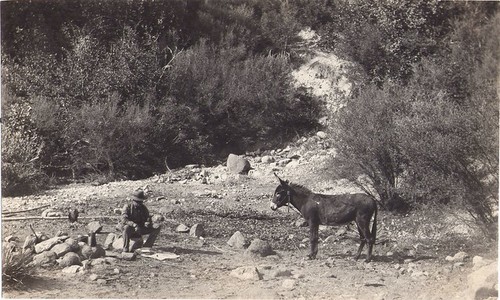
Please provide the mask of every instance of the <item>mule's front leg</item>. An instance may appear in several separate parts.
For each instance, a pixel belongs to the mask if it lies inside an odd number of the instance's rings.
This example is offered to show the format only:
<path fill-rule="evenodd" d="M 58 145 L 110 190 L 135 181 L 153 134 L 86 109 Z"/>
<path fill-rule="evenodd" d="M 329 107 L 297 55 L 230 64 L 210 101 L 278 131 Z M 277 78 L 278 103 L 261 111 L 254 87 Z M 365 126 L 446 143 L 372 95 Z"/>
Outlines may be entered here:
<path fill-rule="evenodd" d="M 319 224 L 309 221 L 310 227 L 309 225 L 310 233 L 310 254 L 308 255 L 309 259 L 315 259 L 318 251 L 318 243 L 319 237 L 318 233 L 319 229 Z"/>

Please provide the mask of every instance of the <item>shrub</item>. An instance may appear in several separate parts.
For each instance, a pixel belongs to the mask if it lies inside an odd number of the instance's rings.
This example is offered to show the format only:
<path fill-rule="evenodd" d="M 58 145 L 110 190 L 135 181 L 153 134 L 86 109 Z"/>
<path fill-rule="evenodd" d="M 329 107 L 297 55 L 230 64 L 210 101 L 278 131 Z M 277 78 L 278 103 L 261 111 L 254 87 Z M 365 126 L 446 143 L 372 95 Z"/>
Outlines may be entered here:
<path fill-rule="evenodd" d="M 3 100 L 10 105 L 3 105 L 2 148 L 2 194 L 5 196 L 22 194 L 36 191 L 44 187 L 47 183 L 47 178 L 40 168 L 40 155 L 44 148 L 44 144 L 41 138 L 38 134 L 31 118 L 31 106 L 26 103 L 19 103 L 16 98 L 5 92 Z"/>
<path fill-rule="evenodd" d="M 32 260 L 32 255 L 28 253 L 15 252 L 13 247 L 7 245 L 2 248 L 2 284 L 4 288 L 18 288 L 24 285 L 27 280 L 33 277 L 35 269 L 30 263 Z"/>

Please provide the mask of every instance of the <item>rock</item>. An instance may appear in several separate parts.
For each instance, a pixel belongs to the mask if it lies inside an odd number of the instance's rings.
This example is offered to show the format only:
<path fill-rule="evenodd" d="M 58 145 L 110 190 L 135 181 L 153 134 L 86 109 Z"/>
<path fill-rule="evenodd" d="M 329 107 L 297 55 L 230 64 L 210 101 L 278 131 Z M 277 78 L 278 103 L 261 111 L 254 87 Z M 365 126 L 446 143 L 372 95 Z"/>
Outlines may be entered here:
<path fill-rule="evenodd" d="M 333 242 L 337 240 L 336 236 L 332 235 L 329 236 L 324 240 L 323 241 L 324 244 L 327 244 Z"/>
<path fill-rule="evenodd" d="M 257 268 L 253 266 L 243 266 L 245 267 L 240 267 L 231 271 L 230 276 L 238 278 L 244 280 L 261 280 L 262 276 L 259 272 Z"/>
<path fill-rule="evenodd" d="M 336 232 L 335 234 L 338 236 L 342 236 L 346 234 L 347 234 L 347 229 L 345 228 L 339 228 Z"/>
<path fill-rule="evenodd" d="M 112 248 L 116 250 L 122 250 L 124 246 L 124 239 L 121 237 L 119 237 L 114 240 L 112 244 Z"/>
<path fill-rule="evenodd" d="M 191 234 L 189 235 L 196 237 L 200 237 L 205 235 L 205 233 L 204 229 L 203 224 L 196 224 L 192 226 L 189 233 Z"/>
<path fill-rule="evenodd" d="M 102 229 L 103 226 L 102 225 L 99 221 L 94 221 L 87 224 L 87 228 L 90 233 L 99 233 Z"/>
<path fill-rule="evenodd" d="M 176 231 L 177 232 L 182 233 L 186 233 L 190 231 L 190 230 L 186 225 L 182 224 L 181 224 L 177 226 Z"/>
<path fill-rule="evenodd" d="M 297 227 L 307 227 L 308 225 L 307 221 L 306 221 L 302 218 L 297 219 L 294 223 L 294 226 Z"/>
<path fill-rule="evenodd" d="M 81 254 L 84 259 L 97 258 L 105 256 L 105 250 L 99 245 L 94 246 L 96 247 L 92 247 L 88 245 L 84 245 L 81 250 Z"/>
<path fill-rule="evenodd" d="M 455 259 L 451 256 L 446 256 L 445 260 L 449 262 L 453 262 L 454 260 Z"/>
<path fill-rule="evenodd" d="M 248 241 L 240 231 L 236 231 L 227 242 L 228 245 L 234 248 L 239 249 L 243 249 L 248 245 Z"/>
<path fill-rule="evenodd" d="M 94 281 L 95 281 L 99 278 L 97 274 L 92 274 L 89 276 L 89 280 Z"/>
<path fill-rule="evenodd" d="M 107 282 L 107 280 L 105 279 L 97 279 L 96 282 L 101 285 L 104 284 L 108 283 Z"/>
<path fill-rule="evenodd" d="M 134 252 L 122 252 L 120 258 L 124 260 L 130 261 L 135 260 L 136 256 L 136 253 Z"/>
<path fill-rule="evenodd" d="M 33 259 L 33 264 L 39 266 L 50 266 L 55 264 L 56 262 L 57 256 L 53 251 L 49 250 L 48 250 L 34 256 Z"/>
<path fill-rule="evenodd" d="M 77 254 L 73 252 L 69 252 L 65 254 L 59 262 L 59 265 L 62 267 L 66 267 L 74 265 L 81 265 L 81 260 L 78 254 Z"/>
<path fill-rule="evenodd" d="M 267 164 L 275 162 L 275 161 L 274 157 L 266 155 L 267 156 L 263 156 L 261 160 L 262 163 L 266 163 Z"/>
<path fill-rule="evenodd" d="M 109 233 L 106 238 L 105 243 L 104 241 L 103 248 L 106 250 L 108 250 L 113 248 L 113 243 L 117 237 L 116 234 L 112 233 Z"/>
<path fill-rule="evenodd" d="M 296 280 L 294 279 L 285 279 L 282 284 L 282 287 L 286 289 L 292 289 L 294 288 L 296 284 Z"/>
<path fill-rule="evenodd" d="M 40 253 L 49 250 L 55 245 L 62 242 L 63 241 L 69 237 L 66 236 L 63 236 L 59 237 L 54 237 L 46 240 L 35 245 L 35 253 Z"/>
<path fill-rule="evenodd" d="M 71 274 L 75 274 L 79 272 L 82 268 L 81 266 L 76 265 L 73 265 L 66 267 L 61 271 L 64 273 Z"/>
<path fill-rule="evenodd" d="M 79 247 L 78 241 L 72 238 L 69 238 L 65 240 L 65 243 L 70 245 L 71 249 L 70 251 L 73 252 L 78 252 L 80 249 L 80 245 Z"/>
<path fill-rule="evenodd" d="M 248 173 L 251 168 L 249 161 L 244 158 L 234 154 L 229 154 L 228 158 L 227 159 L 227 168 L 230 173 L 235 174 L 244 174 L 244 175 L 248 174 Z"/>
<path fill-rule="evenodd" d="M 67 253 L 72 251 L 71 246 L 71 245 L 66 243 L 63 243 L 53 246 L 51 250 L 55 252 L 58 258 L 63 256 Z"/>
<path fill-rule="evenodd" d="M 326 133 L 322 131 L 318 131 L 316 134 L 316 136 L 317 136 L 322 139 L 324 139 L 328 136 L 327 135 Z"/>
<path fill-rule="evenodd" d="M 457 253 L 456 253 L 453 258 L 453 261 L 458 262 L 464 262 L 466 258 L 468 258 L 469 257 L 467 253 L 462 251 Z"/>
<path fill-rule="evenodd" d="M 117 208 L 116 208 L 113 210 L 114 214 L 119 215 L 123 214 L 122 213 L 121 209 Z"/>
<path fill-rule="evenodd" d="M 245 255 L 246 254 L 254 256 L 259 256 L 263 257 L 274 254 L 275 253 L 272 249 L 268 242 L 258 239 L 254 239 L 249 246 L 245 251 Z"/>

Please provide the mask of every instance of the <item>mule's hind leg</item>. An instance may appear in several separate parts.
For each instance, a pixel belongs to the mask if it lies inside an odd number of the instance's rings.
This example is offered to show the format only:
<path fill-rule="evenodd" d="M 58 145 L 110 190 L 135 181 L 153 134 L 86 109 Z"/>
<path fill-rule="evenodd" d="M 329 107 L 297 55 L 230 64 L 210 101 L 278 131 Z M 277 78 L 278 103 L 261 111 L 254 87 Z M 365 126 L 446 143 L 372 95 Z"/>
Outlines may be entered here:
<path fill-rule="evenodd" d="M 357 253 L 355 257 L 355 260 L 358 260 L 360 256 L 364 246 L 366 244 L 366 240 L 362 231 L 361 230 L 359 225 L 357 221 L 356 222 L 357 227 L 360 237 L 360 245 L 358 249 Z"/>
<path fill-rule="evenodd" d="M 367 222 L 363 220 L 359 220 L 357 223 L 358 225 L 358 229 L 364 238 L 362 245 L 368 243 L 368 251 L 367 256 L 365 262 L 370 262 L 372 257 L 372 250 L 375 240 L 372 235 L 369 228 L 369 221 Z M 358 256 L 359 256 L 362 249 L 362 247 L 360 247 L 360 251 L 358 252 Z"/>

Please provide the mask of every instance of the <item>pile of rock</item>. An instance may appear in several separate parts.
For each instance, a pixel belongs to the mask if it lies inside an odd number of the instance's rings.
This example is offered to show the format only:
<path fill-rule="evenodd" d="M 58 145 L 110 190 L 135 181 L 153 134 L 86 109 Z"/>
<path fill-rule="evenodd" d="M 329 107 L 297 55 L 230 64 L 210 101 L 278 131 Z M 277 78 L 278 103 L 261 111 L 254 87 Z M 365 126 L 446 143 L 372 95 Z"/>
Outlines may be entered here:
<path fill-rule="evenodd" d="M 53 237 L 49 237 L 45 234 L 39 232 L 31 234 L 26 237 L 22 246 L 18 245 L 19 239 L 12 236 L 6 237 L 7 246 L 12 248 L 17 252 L 21 252 L 25 254 L 32 255 L 31 266 L 46 267 L 60 266 L 65 273 L 76 273 L 82 271 L 97 259 L 115 259 L 119 257 L 123 259 L 132 259 L 136 257 L 134 253 L 127 254 L 125 257 L 107 250 L 118 249 L 122 250 L 123 244 L 123 239 L 121 244 L 116 243 L 115 247 L 110 246 L 107 239 L 104 247 L 96 242 L 96 235 L 102 231 L 102 225 L 97 221 L 87 224 L 88 235 L 81 235 L 70 237 L 67 233 L 59 232 Z M 140 242 L 135 241 L 138 245 Z"/>

